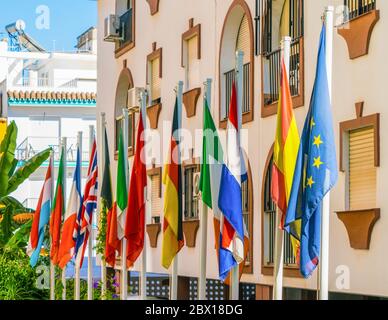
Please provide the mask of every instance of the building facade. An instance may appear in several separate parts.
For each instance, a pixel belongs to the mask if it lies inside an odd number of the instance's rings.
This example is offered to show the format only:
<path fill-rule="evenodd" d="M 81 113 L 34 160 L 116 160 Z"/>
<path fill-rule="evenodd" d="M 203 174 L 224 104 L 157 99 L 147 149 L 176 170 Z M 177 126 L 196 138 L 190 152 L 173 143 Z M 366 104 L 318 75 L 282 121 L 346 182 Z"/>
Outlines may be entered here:
<path fill-rule="evenodd" d="M 163 186 L 161 182 L 163 162 L 166 158 L 177 82 L 183 79 L 184 85 L 182 127 L 192 134 L 183 153 L 184 180 L 184 223 L 185 246 L 179 254 L 179 274 L 186 286 L 194 286 L 193 280 L 199 276 L 199 239 L 201 203 L 197 188 L 202 139 L 195 138 L 196 131 L 202 128 L 204 80 L 212 78 L 211 111 L 221 136 L 225 134 L 231 85 L 234 79 L 235 53 L 238 49 L 244 52 L 243 121 L 244 136 L 243 143 L 245 163 L 248 169 L 248 180 L 243 186 L 243 211 L 250 238 L 250 247 L 241 282 L 247 285 L 255 299 L 269 299 L 272 292 L 275 226 L 275 207 L 270 198 L 271 168 L 279 91 L 280 41 L 284 36 L 292 36 L 290 63 L 290 86 L 296 118 L 300 133 L 308 110 L 315 74 L 319 35 L 325 6 L 333 4 L 335 11 L 333 78 L 333 115 L 337 157 L 340 170 L 338 182 L 332 192 L 330 206 L 330 261 L 329 288 L 332 298 L 388 297 L 388 276 L 385 271 L 388 261 L 385 257 L 388 221 L 383 213 L 387 210 L 384 198 L 388 162 L 383 141 L 387 94 L 384 78 L 388 67 L 384 60 L 385 50 L 384 31 L 388 24 L 384 13 L 388 11 L 388 2 L 376 0 L 211 0 L 146 0 L 99 0 L 98 5 L 98 29 L 104 30 L 105 20 L 110 14 L 118 15 L 120 35 L 113 44 L 105 31 L 98 34 L 98 114 L 105 111 L 111 158 L 115 153 L 123 106 L 131 107 L 132 100 L 127 90 L 137 87 L 148 89 L 147 124 L 160 139 L 152 140 L 151 160 L 148 165 L 150 210 L 147 214 L 147 272 L 167 275 L 160 262 L 162 237 L 160 232 L 163 213 Z M 299 274 L 289 241 L 286 236 L 285 245 L 284 285 L 286 298 L 313 299 L 317 286 L 317 271 L 310 279 L 303 279 Z M 208 250 L 207 279 L 218 279 L 218 273 L 211 212 L 208 223 Z M 135 129 L 138 119 L 137 113 L 130 116 L 129 144 L 130 166 L 133 160 Z M 115 177 L 117 162 L 112 161 L 112 176 Z M 133 270 L 138 271 L 141 264 L 136 264 Z"/>

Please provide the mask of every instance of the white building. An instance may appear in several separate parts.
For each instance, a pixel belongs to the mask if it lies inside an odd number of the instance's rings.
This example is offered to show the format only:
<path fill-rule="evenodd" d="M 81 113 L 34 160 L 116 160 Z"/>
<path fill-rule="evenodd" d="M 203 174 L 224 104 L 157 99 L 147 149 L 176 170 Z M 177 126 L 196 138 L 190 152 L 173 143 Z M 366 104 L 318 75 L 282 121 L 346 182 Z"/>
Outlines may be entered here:
<path fill-rule="evenodd" d="M 59 160 L 59 145 L 61 137 L 67 137 L 68 182 L 67 188 L 71 188 L 72 168 L 75 163 L 77 135 L 80 130 L 83 134 L 83 165 L 87 171 L 89 152 L 89 126 L 95 126 L 96 100 L 96 28 L 90 28 L 77 39 L 76 51 L 72 52 L 47 52 L 38 46 L 34 40 L 24 33 L 21 22 L 17 22 L 15 30 L 7 26 L 7 31 L 11 30 L 9 38 L 0 41 L 0 114 L 10 121 L 14 120 L 18 127 L 18 134 L 16 156 L 20 161 L 28 158 L 50 146 L 55 150 L 55 161 Z M 29 207 L 35 208 L 47 167 L 47 163 L 34 174 L 13 195 Z"/>

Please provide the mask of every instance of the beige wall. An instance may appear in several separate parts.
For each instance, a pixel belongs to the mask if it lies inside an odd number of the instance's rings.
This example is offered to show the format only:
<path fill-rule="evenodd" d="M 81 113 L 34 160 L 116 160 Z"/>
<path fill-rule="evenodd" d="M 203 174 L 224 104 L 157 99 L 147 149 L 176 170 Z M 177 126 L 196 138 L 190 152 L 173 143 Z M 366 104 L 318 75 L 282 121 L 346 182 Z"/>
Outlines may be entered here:
<path fill-rule="evenodd" d="M 157 41 L 157 47 L 163 47 L 162 109 L 159 122 L 160 129 L 164 118 L 170 122 L 175 98 L 173 90 L 177 82 L 185 77 L 184 70 L 181 66 L 181 34 L 188 29 L 188 20 L 193 17 L 194 24 L 201 23 L 202 31 L 202 57 L 199 63 L 199 76 L 204 80 L 209 77 L 213 79 L 212 102 L 212 114 L 218 121 L 218 56 L 221 33 L 225 16 L 232 0 L 188 0 L 184 1 L 164 0 L 160 3 L 159 13 L 151 17 L 147 1 L 136 1 L 136 47 L 116 60 L 114 57 L 114 45 L 103 41 L 103 32 L 98 33 L 98 112 L 106 112 L 108 131 L 112 158 L 114 135 L 114 103 L 117 80 L 125 58 L 132 73 L 135 86 L 144 87 L 146 83 L 146 57 L 151 51 L 151 43 Z M 335 31 L 334 40 L 333 84 L 333 112 L 338 156 L 339 122 L 355 118 L 354 103 L 360 101 L 365 101 L 365 114 L 381 113 L 381 137 L 388 133 L 385 101 L 388 101 L 385 77 L 388 67 L 385 58 L 387 47 L 384 31 L 388 29 L 388 21 L 385 17 L 388 10 L 387 1 L 378 1 L 381 17 L 372 35 L 369 55 L 353 61 L 349 60 L 345 41 Z M 375 295 L 388 296 L 388 279 L 386 251 L 388 239 L 388 220 L 385 216 L 384 190 L 388 189 L 388 183 L 385 178 L 388 174 L 388 155 L 382 138 L 381 147 L 381 165 L 378 169 L 378 188 L 377 203 L 381 210 L 381 217 L 373 230 L 370 251 L 361 251 L 350 248 L 348 237 L 344 225 L 338 219 L 334 211 L 345 209 L 345 181 L 344 174 L 340 173 L 338 182 L 332 193 L 330 224 L 330 291 L 340 291 L 336 286 L 336 268 L 341 265 L 349 266 L 350 273 L 350 288 L 347 292 Z M 273 278 L 261 275 L 261 189 L 264 167 L 268 152 L 273 142 L 276 116 L 263 119 L 260 115 L 261 87 L 261 57 L 255 57 L 254 84 L 254 121 L 243 126 L 249 130 L 247 153 L 252 170 L 254 199 L 253 275 L 244 275 L 242 281 L 272 285 Z M 342 0 L 305 0 L 305 102 L 309 102 L 314 79 L 317 49 L 321 24 L 320 17 L 326 4 L 342 5 Z M 195 250 L 185 247 L 179 255 L 179 274 L 198 277 L 199 263 L 199 236 Z M 212 219 L 210 214 L 208 226 L 208 278 L 214 278 L 218 276 L 213 234 Z M 160 265 L 160 256 L 162 237 L 159 236 L 158 249 L 147 249 L 148 261 L 147 271 L 167 273 Z M 98 0 L 98 30 L 103 30 L 104 18 L 115 11 L 114 0 Z M 183 127 L 192 130 L 202 127 L 202 95 L 198 103 L 196 117 L 188 119 L 183 109 Z M 284 278 L 284 286 L 315 289 L 317 281 L 315 273 L 309 280 Z M 301 131 L 308 106 L 295 110 L 299 130 Z M 255 0 L 247 0 L 253 17 L 255 10 Z M 116 176 L 116 162 L 112 161 L 112 177 Z M 200 155 L 201 145 L 196 145 L 196 154 Z M 335 19 L 341 16 L 338 10 Z"/>

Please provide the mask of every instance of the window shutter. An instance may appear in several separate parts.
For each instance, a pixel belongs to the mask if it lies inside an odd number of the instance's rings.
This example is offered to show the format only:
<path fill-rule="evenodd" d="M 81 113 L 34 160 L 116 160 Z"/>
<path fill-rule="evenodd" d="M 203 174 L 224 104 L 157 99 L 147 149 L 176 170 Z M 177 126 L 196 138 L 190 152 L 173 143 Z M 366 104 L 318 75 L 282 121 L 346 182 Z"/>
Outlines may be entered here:
<path fill-rule="evenodd" d="M 151 61 L 151 98 L 153 102 L 161 97 L 161 80 L 159 76 L 160 60 L 161 59 L 157 58 Z"/>
<path fill-rule="evenodd" d="M 360 129 L 349 131 L 349 202 L 350 210 L 354 210 L 374 208 L 376 205 L 376 169 L 374 163 L 374 127 L 369 127 Z"/>
<path fill-rule="evenodd" d="M 160 193 L 160 176 L 161 175 L 158 174 L 151 176 L 151 213 L 152 217 L 156 217 L 155 216 L 159 217 L 161 214 L 161 198 L 159 197 Z"/>
<path fill-rule="evenodd" d="M 238 33 L 236 51 L 240 50 L 244 52 L 244 64 L 249 62 L 250 60 L 250 45 L 249 28 L 248 19 L 246 15 L 244 15 L 241 22 Z"/>
<path fill-rule="evenodd" d="M 190 88 L 192 88 L 196 85 L 198 84 L 199 75 L 198 74 L 198 61 L 197 57 L 198 57 L 197 53 L 198 47 L 198 38 L 199 37 L 195 36 L 187 40 L 187 41 L 188 63 L 187 61 L 188 83 Z"/>

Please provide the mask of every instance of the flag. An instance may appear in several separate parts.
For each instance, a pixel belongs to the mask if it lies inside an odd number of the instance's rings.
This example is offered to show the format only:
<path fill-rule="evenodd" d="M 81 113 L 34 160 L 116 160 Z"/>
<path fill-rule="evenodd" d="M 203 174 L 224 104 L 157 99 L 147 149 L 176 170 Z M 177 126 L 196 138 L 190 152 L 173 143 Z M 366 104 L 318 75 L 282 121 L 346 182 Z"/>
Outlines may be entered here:
<path fill-rule="evenodd" d="M 206 99 L 205 98 L 204 106 L 203 129 L 203 142 L 202 149 L 201 170 L 199 186 L 199 190 L 201 191 L 202 201 L 213 211 L 213 223 L 215 238 L 215 246 L 217 254 L 218 266 L 220 266 L 219 255 L 221 236 L 220 228 L 221 222 L 221 211 L 218 205 L 218 197 L 220 189 L 222 168 L 223 166 L 223 151 L 220 139 Z M 247 232 L 244 239 L 244 249 L 249 249 L 248 248 L 249 244 Z M 243 264 L 240 264 L 240 278 L 243 271 Z M 229 284 L 229 279 L 226 275 L 225 284 Z M 246 258 L 247 250 L 246 250 L 244 255 Z"/>
<path fill-rule="evenodd" d="M 101 213 L 102 219 L 106 217 L 106 230 L 104 230 L 106 236 L 105 241 L 105 259 L 108 264 L 113 267 L 115 266 L 115 260 L 117 244 L 116 243 L 112 246 L 110 245 L 109 238 L 111 224 L 113 212 L 113 205 L 112 186 L 110 168 L 110 163 L 108 141 L 106 129 L 105 128 L 104 137 L 105 141 L 104 156 L 104 168 L 102 181 L 101 192 Z M 118 243 L 118 247 L 121 245 Z"/>
<path fill-rule="evenodd" d="M 76 167 L 75 169 L 69 198 L 65 214 L 62 228 L 62 232 L 58 255 L 59 266 L 62 270 L 72 258 L 75 252 L 75 244 L 77 235 L 74 231 L 76 230 L 77 218 L 81 211 L 82 198 L 81 193 L 81 166 L 80 151 L 78 147 L 77 150 Z"/>
<path fill-rule="evenodd" d="M 293 180 L 296 161 L 300 142 L 298 130 L 293 111 L 292 99 L 284 60 L 282 57 L 281 62 L 281 87 L 278 106 L 276 135 L 275 137 L 272 176 L 272 182 L 271 189 L 272 199 L 280 210 L 282 215 L 280 228 L 284 229 L 284 221 L 290 195 Z M 291 240 L 295 256 L 299 258 L 299 247 L 300 229 L 300 221 L 296 221 L 289 226 L 292 235 Z"/>
<path fill-rule="evenodd" d="M 162 264 L 164 268 L 168 269 L 172 262 L 175 256 L 180 250 L 184 244 L 182 225 L 182 177 L 180 155 L 180 140 L 179 136 L 180 122 L 180 110 L 178 110 L 178 103 L 176 98 L 175 103 L 169 154 L 168 162 L 165 166 L 163 176 L 163 184 L 165 185 L 164 202 L 163 240 L 162 243 Z"/>
<path fill-rule="evenodd" d="M 66 150 L 62 147 L 58 173 L 56 189 L 54 198 L 50 220 L 50 235 L 51 243 L 50 258 L 53 264 L 56 265 L 59 263 L 58 254 L 60 242 L 60 235 L 62 218 L 64 211 L 64 186 L 63 182 L 64 178 L 64 160 Z"/>
<path fill-rule="evenodd" d="M 120 241 L 124 236 L 124 232 L 125 222 L 124 211 L 127 207 L 127 196 L 128 198 L 127 189 L 127 183 L 126 176 L 128 168 L 125 167 L 125 158 L 123 138 L 123 133 L 121 129 L 120 130 L 119 141 L 118 160 L 116 192 L 117 219 L 117 237 Z"/>
<path fill-rule="evenodd" d="M 38 261 L 43 243 L 44 239 L 45 227 L 49 222 L 50 218 L 50 214 L 52 202 L 52 186 L 53 182 L 51 169 L 52 163 L 52 159 L 50 156 L 49 166 L 47 170 L 44 183 L 38 202 L 33 219 L 29 240 L 27 252 L 30 257 L 30 266 L 35 267 Z"/>
<path fill-rule="evenodd" d="M 241 183 L 246 177 L 245 166 L 242 162 L 243 159 L 241 153 L 239 133 L 240 129 L 240 122 L 238 112 L 237 99 L 236 86 L 233 82 L 229 113 L 227 135 L 227 147 L 226 160 L 222 167 L 220 190 L 218 200 L 218 205 L 222 212 L 220 230 L 221 229 L 219 255 L 219 272 L 221 280 L 225 280 L 232 268 L 243 262 L 245 257 L 244 248 L 244 239 L 246 232 L 243 221 Z"/>
<path fill-rule="evenodd" d="M 145 218 L 145 192 L 147 185 L 147 177 L 145 160 L 144 137 L 143 138 L 144 130 L 144 116 L 142 109 L 140 113 L 138 129 L 136 141 L 136 151 L 132 171 L 128 199 L 128 206 L 125 229 L 125 236 L 128 240 L 127 245 L 127 265 L 132 266 L 139 256 L 144 247 L 144 236 L 145 228 L 144 230 Z"/>
<path fill-rule="evenodd" d="M 325 53 L 326 49 L 325 25 L 321 33 L 315 81 L 309 109 L 305 122 L 301 139 L 288 208 L 285 221 L 286 231 L 295 220 L 301 219 L 302 227 L 300 241 L 300 270 L 302 275 L 307 278 L 312 274 L 318 264 L 320 252 L 321 204 L 324 197 L 336 183 L 338 175 L 331 110 Z"/>
<path fill-rule="evenodd" d="M 88 170 L 88 174 L 85 186 L 83 198 L 83 202 L 80 215 L 78 216 L 75 232 L 77 236 L 76 240 L 75 253 L 75 259 L 77 266 L 82 267 L 85 251 L 87 246 L 90 233 L 92 226 L 93 215 L 94 211 L 97 207 L 98 174 L 97 157 L 97 151 L 96 140 L 94 139 L 90 156 Z"/>

